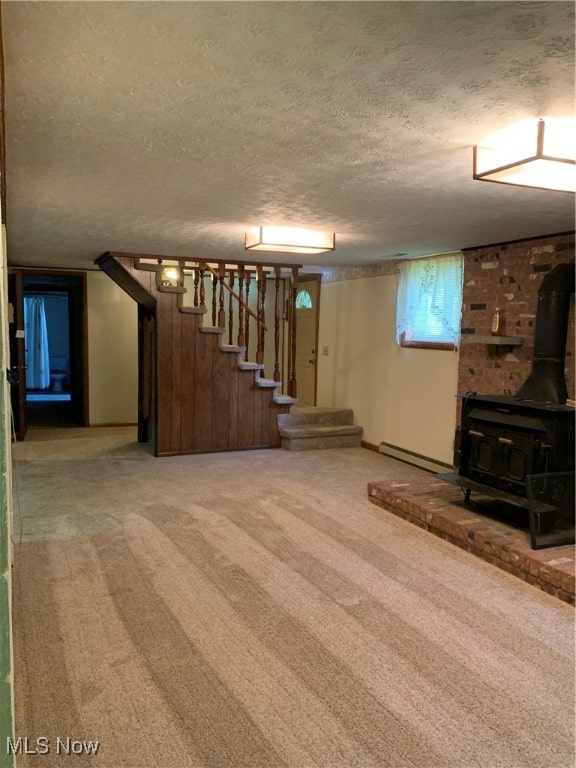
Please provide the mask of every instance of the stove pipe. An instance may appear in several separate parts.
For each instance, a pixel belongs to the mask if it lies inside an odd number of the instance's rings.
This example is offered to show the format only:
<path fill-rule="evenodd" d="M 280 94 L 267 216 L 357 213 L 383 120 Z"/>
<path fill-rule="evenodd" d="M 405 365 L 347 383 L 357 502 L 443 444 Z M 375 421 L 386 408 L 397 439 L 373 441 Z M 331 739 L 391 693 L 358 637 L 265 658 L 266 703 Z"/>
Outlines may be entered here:
<path fill-rule="evenodd" d="M 566 345 L 570 300 L 575 288 L 574 262 L 560 264 L 546 274 L 539 289 L 536 314 L 533 360 L 531 373 L 514 397 L 519 400 L 531 400 L 565 405 L 568 395 L 564 373 Z"/>

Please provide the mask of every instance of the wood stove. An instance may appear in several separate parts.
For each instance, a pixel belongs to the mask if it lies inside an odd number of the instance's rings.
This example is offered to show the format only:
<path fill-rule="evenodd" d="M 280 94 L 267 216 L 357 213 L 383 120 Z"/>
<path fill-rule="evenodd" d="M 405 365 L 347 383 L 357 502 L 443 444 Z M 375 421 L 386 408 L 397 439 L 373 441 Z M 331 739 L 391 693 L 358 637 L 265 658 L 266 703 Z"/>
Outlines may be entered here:
<path fill-rule="evenodd" d="M 456 429 L 454 463 L 457 473 L 441 476 L 463 486 L 467 503 L 473 490 L 529 508 L 533 548 L 574 542 L 574 530 L 575 408 L 566 405 L 567 391 L 564 372 L 569 303 L 574 291 L 574 263 L 559 265 L 545 276 L 538 294 L 532 372 L 515 396 L 482 395 L 472 392 L 459 396 L 462 402 L 461 426 Z M 550 531 L 558 521 L 562 528 L 555 540 Z M 540 545 L 539 533 L 545 534 L 545 543 Z M 534 530 L 535 525 L 543 527 L 542 531 Z M 557 491 L 561 480 L 562 492 Z"/>
<path fill-rule="evenodd" d="M 462 396 L 462 422 L 456 433 L 454 465 L 458 468 L 460 476 L 511 494 L 527 498 L 527 477 L 531 475 L 574 470 L 574 409 L 565 405 L 516 400 L 511 397 L 505 397 L 472 394 Z"/>

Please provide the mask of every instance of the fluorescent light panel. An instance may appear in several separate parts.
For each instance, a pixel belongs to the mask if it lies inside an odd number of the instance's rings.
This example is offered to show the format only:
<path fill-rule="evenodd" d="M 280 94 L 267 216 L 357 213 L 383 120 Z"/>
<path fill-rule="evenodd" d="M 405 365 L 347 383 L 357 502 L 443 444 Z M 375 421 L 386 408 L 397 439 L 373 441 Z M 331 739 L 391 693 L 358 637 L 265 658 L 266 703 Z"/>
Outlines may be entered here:
<path fill-rule="evenodd" d="M 573 138 L 576 133 L 576 121 L 571 118 L 552 119 L 548 118 L 537 121 L 522 121 L 494 135 L 485 141 L 483 145 L 474 147 L 474 160 L 473 179 L 559 191 L 576 192 L 576 143 Z"/>
<path fill-rule="evenodd" d="M 252 227 L 245 235 L 245 250 L 293 253 L 316 254 L 335 250 L 335 234 L 296 228 L 272 226 Z"/>

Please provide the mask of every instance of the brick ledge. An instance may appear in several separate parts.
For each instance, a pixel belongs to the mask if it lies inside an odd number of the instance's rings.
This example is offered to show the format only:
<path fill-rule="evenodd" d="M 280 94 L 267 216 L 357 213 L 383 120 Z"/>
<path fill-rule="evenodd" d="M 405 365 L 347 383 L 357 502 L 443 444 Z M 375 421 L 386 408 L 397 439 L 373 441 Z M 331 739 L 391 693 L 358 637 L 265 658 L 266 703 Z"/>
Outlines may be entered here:
<path fill-rule="evenodd" d="M 369 501 L 492 564 L 570 605 L 575 605 L 575 545 L 567 545 L 538 550 L 531 549 L 528 532 L 481 514 L 471 506 L 465 505 L 460 489 L 440 480 L 432 479 L 427 481 L 415 483 L 374 482 L 368 483 L 368 495 Z"/>

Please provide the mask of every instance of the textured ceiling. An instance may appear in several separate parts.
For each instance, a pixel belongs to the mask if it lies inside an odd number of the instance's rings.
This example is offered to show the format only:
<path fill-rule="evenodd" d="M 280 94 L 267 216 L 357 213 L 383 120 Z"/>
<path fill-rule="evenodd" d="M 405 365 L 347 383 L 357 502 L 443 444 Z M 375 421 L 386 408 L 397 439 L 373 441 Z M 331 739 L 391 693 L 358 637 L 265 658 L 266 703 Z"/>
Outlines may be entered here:
<path fill-rule="evenodd" d="M 408 257 L 574 229 L 574 196 L 472 181 L 470 148 L 491 132 L 521 118 L 574 114 L 574 4 L 570 2 L 13 2 L 2 2 L 6 94 L 7 214 L 8 258 L 11 264 L 87 267 L 104 251 L 116 250 L 233 260 L 244 258 L 243 233 L 248 226 L 267 223 L 310 227 L 337 232 L 337 248 L 334 254 L 281 260 L 325 266 L 372 263 L 404 254 Z"/>

